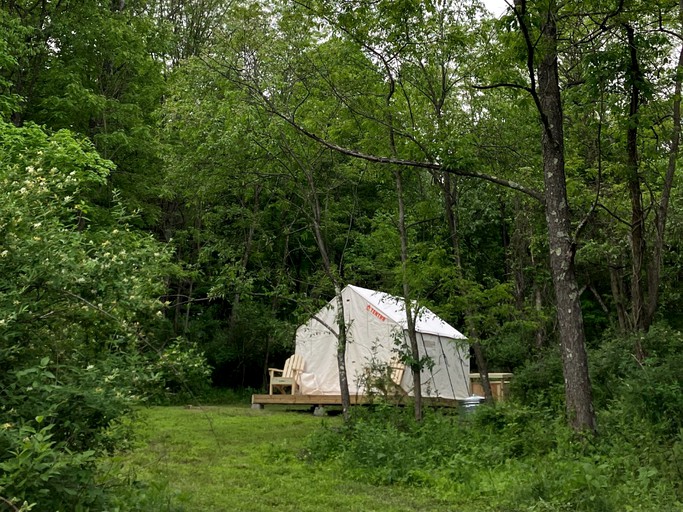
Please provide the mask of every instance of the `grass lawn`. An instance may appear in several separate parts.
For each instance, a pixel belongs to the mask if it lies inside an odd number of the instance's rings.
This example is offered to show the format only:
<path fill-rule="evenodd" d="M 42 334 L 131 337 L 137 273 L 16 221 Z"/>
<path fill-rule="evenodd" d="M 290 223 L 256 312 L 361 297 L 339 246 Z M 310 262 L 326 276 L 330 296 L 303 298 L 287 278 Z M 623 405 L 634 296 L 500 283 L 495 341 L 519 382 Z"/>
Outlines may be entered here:
<path fill-rule="evenodd" d="M 333 425 L 341 421 L 335 417 L 319 418 L 310 414 L 271 407 L 264 410 L 253 410 L 245 406 L 209 406 L 205 407 L 156 407 L 143 411 L 144 422 L 139 426 L 143 443 L 123 460 L 134 473 L 137 480 L 149 483 L 156 487 L 166 487 L 174 496 L 175 510 L 211 512 L 307 511 L 315 512 L 334 511 L 390 512 L 409 511 L 446 511 L 455 510 L 426 490 L 403 487 L 380 487 L 347 480 L 332 468 L 305 462 L 299 457 L 306 437 L 324 422 Z"/>

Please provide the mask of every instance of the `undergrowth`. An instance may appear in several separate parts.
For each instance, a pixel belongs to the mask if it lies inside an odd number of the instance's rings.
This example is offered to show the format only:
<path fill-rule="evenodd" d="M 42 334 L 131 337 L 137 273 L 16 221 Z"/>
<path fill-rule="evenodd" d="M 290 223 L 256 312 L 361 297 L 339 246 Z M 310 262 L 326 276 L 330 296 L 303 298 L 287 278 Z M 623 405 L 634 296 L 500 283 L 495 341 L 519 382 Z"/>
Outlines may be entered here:
<path fill-rule="evenodd" d="M 680 455 L 683 448 L 683 432 L 663 445 L 659 435 L 648 425 L 634 418 L 630 422 L 612 411 L 603 413 L 600 418 L 603 429 L 596 439 L 580 439 L 573 435 L 562 420 L 544 410 L 508 404 L 493 407 L 481 406 L 474 414 L 467 416 L 441 411 L 430 411 L 421 424 L 412 419 L 411 412 L 380 405 L 373 409 L 356 410 L 350 423 L 339 427 L 322 429 L 310 437 L 303 457 L 312 463 L 333 465 L 350 478 L 376 484 L 410 486 L 429 488 L 443 499 L 464 504 L 478 503 L 482 510 L 519 511 L 564 511 L 683 510 L 682 500 Z"/>

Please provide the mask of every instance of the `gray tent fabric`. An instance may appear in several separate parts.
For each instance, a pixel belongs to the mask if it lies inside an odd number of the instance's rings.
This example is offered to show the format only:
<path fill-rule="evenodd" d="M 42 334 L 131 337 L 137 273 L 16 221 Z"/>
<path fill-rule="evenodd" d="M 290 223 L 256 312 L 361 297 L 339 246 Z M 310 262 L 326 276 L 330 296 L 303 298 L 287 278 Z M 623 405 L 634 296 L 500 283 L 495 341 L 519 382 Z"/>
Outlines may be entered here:
<path fill-rule="evenodd" d="M 365 382 L 366 369 L 374 362 L 388 364 L 397 357 L 397 344 L 408 344 L 404 299 L 380 292 L 350 285 L 343 289 L 344 311 L 348 334 L 346 361 L 350 394 L 355 395 L 366 395 Z M 421 308 L 416 319 L 416 329 L 421 356 L 428 355 L 434 363 L 432 368 L 423 370 L 421 375 L 423 396 L 451 399 L 462 399 L 469 396 L 469 349 L 464 335 L 425 308 Z M 340 395 L 337 359 L 337 337 L 329 328 L 336 329 L 337 301 L 333 300 L 297 329 L 295 353 L 301 355 L 306 361 L 300 384 L 302 394 L 313 395 Z M 408 395 L 412 395 L 412 374 L 406 370 L 399 385 Z"/>

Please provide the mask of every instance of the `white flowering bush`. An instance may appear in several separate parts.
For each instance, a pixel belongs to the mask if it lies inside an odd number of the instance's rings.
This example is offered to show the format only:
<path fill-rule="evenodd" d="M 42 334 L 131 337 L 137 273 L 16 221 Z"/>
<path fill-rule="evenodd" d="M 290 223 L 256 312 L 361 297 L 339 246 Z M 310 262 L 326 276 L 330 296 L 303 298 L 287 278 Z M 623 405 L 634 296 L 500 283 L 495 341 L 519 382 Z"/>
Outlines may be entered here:
<path fill-rule="evenodd" d="M 52 360 L 60 362 L 70 347 L 64 345 L 65 339 L 97 353 L 106 345 L 139 342 L 158 318 L 156 314 L 163 306 L 157 299 L 163 292 L 164 266 L 168 266 L 169 256 L 148 236 L 136 232 L 128 225 L 122 208 L 107 209 L 97 206 L 91 198 L 104 184 L 113 164 L 100 158 L 87 142 L 78 140 L 63 130 L 49 137 L 36 126 L 19 129 L 3 126 L 0 147 L 0 273 L 12 277 L 0 285 L 0 321 L 8 341 L 31 333 L 28 350 L 35 349 L 43 357 L 48 347 Z"/>
<path fill-rule="evenodd" d="M 66 130 L 51 134 L 36 126 L 17 128 L 0 122 L 0 276 L 0 383 L 0 498 L 17 509 L 25 503 L 36 510 L 106 509 L 107 493 L 96 475 L 96 457 L 126 445 L 133 406 L 149 395 L 158 396 L 168 384 L 169 362 L 190 367 L 178 370 L 181 375 L 196 375 L 199 354 L 163 351 L 164 305 L 158 299 L 164 294 L 164 278 L 173 270 L 168 252 L 149 236 L 133 229 L 124 208 L 114 200 L 101 201 L 112 164 L 101 158 L 87 141 L 79 140 Z"/>

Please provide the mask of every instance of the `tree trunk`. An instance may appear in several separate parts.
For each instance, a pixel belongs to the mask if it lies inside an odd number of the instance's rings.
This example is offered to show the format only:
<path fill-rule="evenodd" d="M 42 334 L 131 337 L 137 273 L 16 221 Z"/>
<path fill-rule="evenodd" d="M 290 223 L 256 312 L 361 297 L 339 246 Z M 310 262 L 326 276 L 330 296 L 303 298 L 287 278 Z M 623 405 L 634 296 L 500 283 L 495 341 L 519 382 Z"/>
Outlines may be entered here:
<path fill-rule="evenodd" d="M 610 283 L 613 300 L 617 314 L 618 323 L 620 332 L 624 333 L 629 330 L 628 317 L 626 309 L 623 288 L 623 283 L 620 275 L 618 269 L 610 265 L 609 267 L 610 279 Z"/>
<path fill-rule="evenodd" d="M 563 367 L 567 415 L 571 426 L 577 431 L 595 432 L 596 425 L 585 345 L 585 334 L 574 263 L 574 246 L 571 233 L 570 211 L 567 198 L 564 155 L 563 115 L 558 72 L 556 4 L 552 1 L 541 27 L 542 32 L 540 44 L 543 51 L 538 70 L 538 105 L 543 127 L 542 142 L 545 208 L 550 250 L 550 265 L 555 291 L 559 337 Z"/>
<path fill-rule="evenodd" d="M 629 103 L 629 120 L 627 130 L 627 157 L 628 185 L 631 204 L 631 230 L 630 239 L 632 263 L 631 292 L 632 325 L 637 330 L 643 331 L 647 329 L 645 317 L 645 311 L 643 281 L 643 272 L 646 252 L 645 229 L 645 214 L 643 206 L 641 182 L 639 168 L 637 147 L 638 127 L 638 117 L 640 102 L 640 85 L 642 81 L 642 74 L 640 69 L 634 31 L 630 25 L 625 25 L 630 54 L 629 69 L 630 94 Z M 635 352 L 639 361 L 643 361 L 644 355 L 638 336 L 636 337 Z"/>
<path fill-rule="evenodd" d="M 250 221 L 246 236 L 240 267 L 242 275 L 246 274 L 251 255 L 258 214 L 261 185 L 257 184 L 254 189 L 254 195 Z M 229 326 L 230 332 L 234 332 L 234 330 L 239 312 L 239 307 L 241 299 L 241 292 L 238 291 L 234 294 L 232 307 L 229 322 Z"/>
<path fill-rule="evenodd" d="M 538 283 L 534 283 L 534 299 L 535 309 L 537 313 L 540 319 L 543 309 L 543 299 L 541 290 Z M 537 351 L 540 352 L 545 345 L 545 328 L 541 323 L 536 330 L 535 335 L 535 346 Z"/>
<path fill-rule="evenodd" d="M 334 286 L 338 309 L 336 322 L 338 329 L 336 334 L 337 340 L 337 359 L 343 416 L 345 421 L 349 420 L 350 404 L 350 397 L 346 367 L 347 332 L 344 311 L 341 283 L 332 266 L 322 230 L 322 216 L 320 204 L 312 172 L 306 172 L 311 194 L 312 220 L 314 236 L 323 262 L 323 266 L 326 274 Z"/>
<path fill-rule="evenodd" d="M 475 339 L 475 341 L 471 341 L 471 343 L 479 372 L 486 402 L 493 403 L 494 399 L 490 382 L 487 361 L 484 355 L 481 343 Z M 477 335 L 476 328 L 477 327 L 471 326 L 474 330 L 470 329 L 472 337 Z"/>
<path fill-rule="evenodd" d="M 521 312 L 524 308 L 525 298 L 527 283 L 526 284 L 525 268 L 527 265 L 527 252 L 530 236 L 530 228 L 519 197 L 515 197 L 513 202 L 514 214 L 514 227 L 509 245 L 510 249 L 506 253 L 506 258 L 511 260 L 507 265 L 513 278 L 515 303 L 516 309 Z"/>
<path fill-rule="evenodd" d="M 650 325 L 654 318 L 658 304 L 662 262 L 665 240 L 665 233 L 668 210 L 679 153 L 681 126 L 681 101 L 683 66 L 683 47 L 682 45 L 679 55 L 673 100 L 673 124 L 668 165 L 664 181 L 660 203 L 656 211 L 655 238 L 652 257 L 648 271 L 648 300 L 646 316 L 647 325 Z M 683 28 L 683 0 L 679 4 L 679 20 Z"/>
<path fill-rule="evenodd" d="M 335 282 L 335 292 L 337 304 L 337 326 L 338 330 L 337 343 L 337 358 L 343 417 L 348 422 L 350 409 L 350 396 L 345 358 L 346 358 L 347 337 L 347 333 L 344 306 L 341 286 Z"/>
<path fill-rule="evenodd" d="M 411 355 L 411 367 L 413 380 L 414 402 L 414 412 L 416 421 L 422 421 L 423 417 L 423 406 L 421 382 L 421 367 L 420 354 L 415 327 L 415 319 L 410 294 L 410 287 L 407 280 L 408 244 L 407 232 L 405 224 L 405 209 L 403 199 L 402 177 L 400 170 L 395 170 L 394 174 L 396 182 L 398 201 L 398 227 L 401 243 L 401 254 L 402 274 L 403 292 L 405 304 L 405 311 L 407 323 L 409 343 Z"/>
<path fill-rule="evenodd" d="M 437 179 L 437 182 L 440 183 L 444 196 L 444 203 L 446 218 L 449 230 L 449 235 L 455 263 L 458 269 L 462 272 L 462 266 L 460 254 L 459 233 L 458 218 L 457 211 L 458 199 L 457 180 L 454 181 L 450 173 L 441 173 L 443 181 Z"/>
<path fill-rule="evenodd" d="M 460 256 L 458 219 L 456 210 L 458 202 L 457 189 L 457 183 L 453 183 L 449 173 L 442 173 L 443 182 L 436 180 L 441 184 L 444 197 L 445 212 L 449 231 L 449 235 L 455 264 L 460 274 L 462 274 L 462 265 Z M 476 325 L 468 320 L 468 332 L 475 359 L 480 375 L 486 401 L 490 403 L 493 402 L 493 395 L 488 374 L 488 367 L 483 348 L 479 340 L 479 334 L 477 330 Z M 466 313 L 467 317 L 471 316 L 472 312 L 469 309 Z"/>

